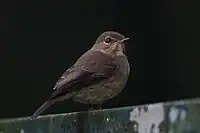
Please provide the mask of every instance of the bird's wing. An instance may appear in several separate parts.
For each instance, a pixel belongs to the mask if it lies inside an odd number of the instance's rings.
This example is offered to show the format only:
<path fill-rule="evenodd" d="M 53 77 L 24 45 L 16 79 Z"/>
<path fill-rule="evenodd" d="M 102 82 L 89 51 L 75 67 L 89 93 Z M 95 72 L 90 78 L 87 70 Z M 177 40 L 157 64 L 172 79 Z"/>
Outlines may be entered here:
<path fill-rule="evenodd" d="M 61 87 L 65 86 L 65 84 L 66 84 L 73 80 L 74 78 L 75 80 L 78 75 L 77 74 L 82 74 L 81 73 L 81 68 L 75 67 L 74 65 L 72 66 L 64 72 L 60 78 L 55 85 L 53 89 L 54 90 L 55 90 Z M 79 73 L 78 72 L 78 71 L 75 73 L 75 70 L 80 70 L 79 71 Z M 71 76 L 73 73 L 73 77 Z"/>
<path fill-rule="evenodd" d="M 114 71 L 115 71 L 117 67 L 116 65 L 112 63 L 112 58 L 109 56 L 101 52 L 97 51 L 89 51 L 79 58 L 77 62 L 64 73 L 63 74 L 56 84 L 54 88 L 54 91 L 49 99 L 50 100 L 51 100 L 64 95 L 69 92 L 73 92 L 77 91 L 82 88 L 91 85 L 89 84 L 93 84 L 111 76 Z M 74 86 L 76 87 L 73 86 L 78 84 L 82 85 L 80 86 Z"/>

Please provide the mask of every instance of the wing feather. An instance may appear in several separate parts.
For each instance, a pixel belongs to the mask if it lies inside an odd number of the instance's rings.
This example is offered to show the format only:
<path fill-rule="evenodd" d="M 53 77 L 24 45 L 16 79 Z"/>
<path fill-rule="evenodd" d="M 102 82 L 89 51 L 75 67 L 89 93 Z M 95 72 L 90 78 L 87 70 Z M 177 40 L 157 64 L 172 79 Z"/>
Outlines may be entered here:
<path fill-rule="evenodd" d="M 86 86 L 93 84 L 102 80 L 110 77 L 115 70 L 116 69 L 116 65 L 112 63 L 112 59 L 110 56 L 106 55 L 105 54 L 98 51 L 89 51 L 81 57 L 80 57 L 78 61 L 64 73 L 63 74 L 56 84 L 54 88 L 54 92 L 53 92 L 51 97 L 49 98 L 50 100 L 63 95 L 69 92 L 77 91 L 81 89 Z M 81 84 L 82 85 L 81 87 L 73 86 L 77 84 Z"/>

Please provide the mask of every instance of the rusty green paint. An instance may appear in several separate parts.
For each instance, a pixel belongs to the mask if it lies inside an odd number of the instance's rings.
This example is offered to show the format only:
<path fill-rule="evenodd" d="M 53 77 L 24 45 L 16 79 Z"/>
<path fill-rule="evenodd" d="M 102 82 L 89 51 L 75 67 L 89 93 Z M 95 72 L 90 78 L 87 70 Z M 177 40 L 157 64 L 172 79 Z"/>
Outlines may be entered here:
<path fill-rule="evenodd" d="M 85 112 L 71 113 L 65 114 L 61 114 L 42 116 L 35 120 L 34 121 L 27 117 L 23 118 L 11 119 L 0 120 L 0 133 L 200 133 L 200 99 L 194 99 L 192 100 L 185 100 L 176 102 L 162 103 L 153 104 L 137 106 L 112 109 L 100 110 Z"/>

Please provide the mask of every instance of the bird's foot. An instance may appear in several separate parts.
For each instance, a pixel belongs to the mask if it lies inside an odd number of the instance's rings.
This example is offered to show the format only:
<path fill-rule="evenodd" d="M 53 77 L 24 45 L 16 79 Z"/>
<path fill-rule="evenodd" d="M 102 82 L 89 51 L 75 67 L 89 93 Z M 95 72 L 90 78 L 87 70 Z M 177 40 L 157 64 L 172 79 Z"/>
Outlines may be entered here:
<path fill-rule="evenodd" d="M 99 105 L 97 107 L 99 110 L 103 108 L 101 107 L 103 106 Z"/>
<path fill-rule="evenodd" d="M 90 108 L 88 109 L 89 111 L 96 110 L 94 108 Z"/>
<path fill-rule="evenodd" d="M 89 109 L 87 110 L 91 111 L 94 110 L 98 110 L 102 109 L 101 105 L 89 105 Z"/>

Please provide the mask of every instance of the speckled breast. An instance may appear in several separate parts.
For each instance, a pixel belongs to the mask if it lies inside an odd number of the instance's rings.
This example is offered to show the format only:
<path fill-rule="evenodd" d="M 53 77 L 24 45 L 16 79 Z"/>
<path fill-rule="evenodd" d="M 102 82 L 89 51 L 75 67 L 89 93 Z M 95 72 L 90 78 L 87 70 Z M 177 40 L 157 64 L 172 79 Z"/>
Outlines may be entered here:
<path fill-rule="evenodd" d="M 128 62 L 127 57 L 123 56 L 119 56 L 121 57 L 117 57 L 114 61 L 119 66 L 113 75 L 108 79 L 106 79 L 98 83 L 87 87 L 82 89 L 82 90 L 75 95 L 74 94 L 73 100 L 81 103 L 90 104 L 101 104 L 107 100 L 108 100 L 114 97 L 120 93 L 125 86 L 127 82 L 129 75 L 130 71 L 130 67 Z"/>

